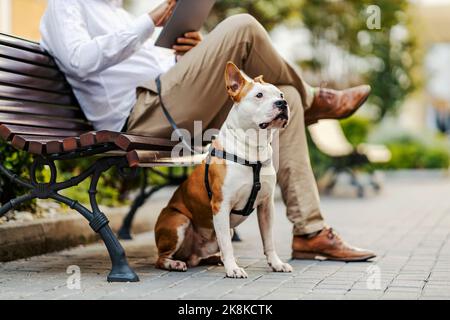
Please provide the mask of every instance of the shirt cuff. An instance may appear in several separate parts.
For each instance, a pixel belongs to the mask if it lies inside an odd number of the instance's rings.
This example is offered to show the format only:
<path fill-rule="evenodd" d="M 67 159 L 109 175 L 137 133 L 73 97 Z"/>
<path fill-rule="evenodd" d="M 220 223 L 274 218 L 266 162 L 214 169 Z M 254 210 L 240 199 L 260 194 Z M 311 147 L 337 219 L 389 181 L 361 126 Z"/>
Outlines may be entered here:
<path fill-rule="evenodd" d="M 148 14 L 144 14 L 137 18 L 135 22 L 134 29 L 135 32 L 138 36 L 141 43 L 142 43 L 148 40 L 152 35 L 155 30 L 155 25 L 153 21 L 149 15 Z"/>

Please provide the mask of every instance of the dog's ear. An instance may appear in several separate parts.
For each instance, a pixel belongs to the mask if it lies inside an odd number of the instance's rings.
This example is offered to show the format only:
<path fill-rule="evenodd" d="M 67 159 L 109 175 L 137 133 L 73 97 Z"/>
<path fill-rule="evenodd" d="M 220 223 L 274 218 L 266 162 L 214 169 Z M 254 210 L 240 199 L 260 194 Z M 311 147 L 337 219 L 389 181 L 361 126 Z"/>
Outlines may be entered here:
<path fill-rule="evenodd" d="M 263 84 L 267 83 L 263 80 L 263 75 L 261 75 L 259 76 L 255 78 L 254 77 L 254 82 L 262 84 Z"/>
<path fill-rule="evenodd" d="M 247 81 L 245 77 L 237 66 L 232 62 L 228 62 L 226 66 L 225 74 L 225 78 L 226 86 L 229 96 L 236 102 L 240 100 L 240 94 L 246 85 Z"/>

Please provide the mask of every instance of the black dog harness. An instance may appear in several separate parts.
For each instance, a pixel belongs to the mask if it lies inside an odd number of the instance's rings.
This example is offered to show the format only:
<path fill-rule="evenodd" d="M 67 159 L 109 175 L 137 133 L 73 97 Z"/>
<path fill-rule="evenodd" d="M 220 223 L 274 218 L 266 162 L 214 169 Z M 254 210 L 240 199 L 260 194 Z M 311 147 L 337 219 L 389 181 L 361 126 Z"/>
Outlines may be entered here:
<path fill-rule="evenodd" d="M 209 182 L 209 175 L 208 177 L 210 162 L 212 157 L 216 157 L 228 160 L 240 164 L 253 168 L 253 184 L 249 198 L 245 206 L 242 210 L 232 210 L 231 213 L 244 216 L 249 216 L 254 210 L 254 204 L 256 200 L 258 194 L 261 188 L 260 177 L 260 172 L 262 167 L 262 163 L 260 161 L 252 162 L 232 154 L 229 154 L 224 151 L 222 151 L 212 148 L 206 159 L 205 168 L 205 174 L 204 181 L 208 196 L 211 201 L 212 197 L 212 191 Z"/>

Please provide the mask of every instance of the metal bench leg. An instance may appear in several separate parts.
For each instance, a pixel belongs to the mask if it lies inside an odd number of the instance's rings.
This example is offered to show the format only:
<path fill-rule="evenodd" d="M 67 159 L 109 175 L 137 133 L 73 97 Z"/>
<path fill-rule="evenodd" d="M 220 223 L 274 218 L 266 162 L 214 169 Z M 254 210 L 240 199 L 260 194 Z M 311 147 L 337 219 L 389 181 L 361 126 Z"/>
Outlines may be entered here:
<path fill-rule="evenodd" d="M 365 194 L 365 190 L 363 185 L 360 182 L 356 174 L 352 169 L 348 168 L 346 170 L 349 174 L 351 178 L 351 184 L 357 188 L 357 194 L 358 198 L 364 198 Z"/>
<path fill-rule="evenodd" d="M 16 198 L 3 205 L 0 209 L 0 217 L 24 202 L 37 198 L 42 199 L 51 199 L 65 204 L 78 212 L 89 221 L 89 225 L 95 232 L 99 233 L 109 253 L 112 264 L 112 269 L 106 280 L 112 282 L 134 282 L 139 281 L 138 277 L 128 264 L 125 252 L 123 248 L 109 226 L 107 217 L 100 210 L 97 203 L 96 197 L 98 181 L 103 172 L 114 166 L 118 167 L 120 170 L 128 165 L 125 158 L 104 158 L 99 160 L 83 173 L 64 182 L 56 182 L 57 171 L 54 162 L 55 159 L 49 159 L 38 157 L 35 160 L 30 170 L 30 178 L 31 182 L 24 181 L 4 167 L 0 160 L 0 172 L 13 182 L 31 190 L 30 192 L 22 196 Z M 60 194 L 58 192 L 77 185 L 91 176 L 91 182 L 89 192 L 90 201 L 92 210 L 89 210 L 78 202 Z M 40 165 L 46 165 L 50 167 L 51 177 L 49 183 L 39 183 L 36 178 L 36 168 Z"/>
<path fill-rule="evenodd" d="M 126 256 L 125 251 L 109 226 L 108 224 L 98 231 L 107 248 L 112 264 L 112 268 L 107 278 L 108 282 L 138 282 L 139 278 L 138 276 L 129 265 Z"/>
<path fill-rule="evenodd" d="M 326 174 L 329 174 L 331 178 L 330 179 L 330 180 L 326 185 L 324 189 L 324 193 L 328 195 L 330 195 L 334 189 L 336 185 L 339 173 L 339 171 L 337 168 L 333 167 L 329 169 L 328 170 Z"/>
<path fill-rule="evenodd" d="M 370 163 L 368 172 L 369 174 L 369 183 L 375 192 L 375 193 L 379 193 L 381 191 L 382 187 L 381 183 L 376 179 L 376 174 L 377 172 L 373 164 Z"/>
<path fill-rule="evenodd" d="M 139 278 L 129 265 L 126 256 L 125 251 L 109 226 L 107 218 L 100 210 L 96 198 L 98 181 L 102 173 L 116 164 L 120 168 L 120 163 L 116 163 L 113 161 L 106 161 L 100 164 L 99 167 L 92 176 L 89 194 L 93 215 L 90 225 L 94 231 L 99 233 L 107 248 L 112 264 L 112 269 L 106 280 L 110 282 L 135 282 L 139 281 Z"/>

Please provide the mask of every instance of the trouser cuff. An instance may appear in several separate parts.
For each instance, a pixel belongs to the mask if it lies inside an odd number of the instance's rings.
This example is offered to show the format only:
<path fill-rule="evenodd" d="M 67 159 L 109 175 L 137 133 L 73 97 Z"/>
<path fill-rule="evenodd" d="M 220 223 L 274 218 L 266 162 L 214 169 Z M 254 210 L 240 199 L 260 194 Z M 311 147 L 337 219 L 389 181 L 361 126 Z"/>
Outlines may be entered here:
<path fill-rule="evenodd" d="M 318 222 L 312 223 L 305 225 L 294 225 L 293 230 L 293 235 L 296 236 L 302 236 L 320 231 L 325 228 L 326 225 L 324 221 L 320 221 Z"/>

